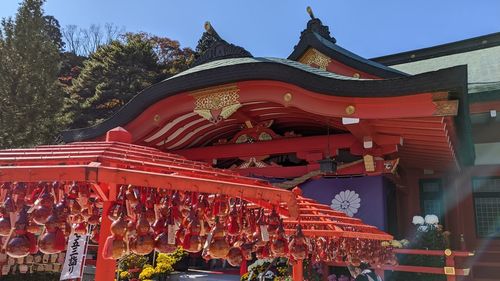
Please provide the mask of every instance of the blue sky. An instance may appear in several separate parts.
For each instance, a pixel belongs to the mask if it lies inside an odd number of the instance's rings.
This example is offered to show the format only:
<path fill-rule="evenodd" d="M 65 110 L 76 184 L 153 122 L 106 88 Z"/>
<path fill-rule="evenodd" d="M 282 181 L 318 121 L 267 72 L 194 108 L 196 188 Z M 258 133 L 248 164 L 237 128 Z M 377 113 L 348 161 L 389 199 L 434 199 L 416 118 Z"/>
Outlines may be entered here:
<path fill-rule="evenodd" d="M 92 23 L 101 24 L 110 22 L 123 27 L 128 31 L 144 31 L 178 40 L 184 46 L 194 47 L 203 30 L 203 23 L 208 19 L 221 36 L 228 41 L 244 47 L 255 56 L 287 57 L 296 43 L 309 18 L 305 10 L 306 6 L 311 6 L 316 16 L 329 26 L 339 45 L 368 58 L 450 42 L 496 32 L 500 32 L 500 0 L 420 0 L 416 1 L 392 0 L 331 0 L 327 1 L 283 0 L 255 0 L 251 1 L 223 0 L 202 1 L 188 0 L 177 1 L 157 0 L 48 0 L 45 6 L 46 13 L 55 16 L 63 26 L 70 24 L 86 27 Z M 15 15 L 19 0 L 0 0 L 0 17 Z"/>

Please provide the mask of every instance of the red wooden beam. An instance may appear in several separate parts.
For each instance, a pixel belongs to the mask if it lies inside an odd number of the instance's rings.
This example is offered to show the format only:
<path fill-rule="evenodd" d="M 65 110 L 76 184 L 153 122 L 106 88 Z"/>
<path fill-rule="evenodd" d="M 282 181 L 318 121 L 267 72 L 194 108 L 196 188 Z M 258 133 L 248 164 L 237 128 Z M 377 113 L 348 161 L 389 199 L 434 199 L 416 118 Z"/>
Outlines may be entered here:
<path fill-rule="evenodd" d="M 242 169 L 236 169 L 234 170 L 243 175 L 250 176 L 270 177 L 289 178 L 294 178 L 302 176 L 310 172 L 315 170 L 319 170 L 319 164 L 315 164 L 317 165 L 299 166 L 284 167 L 278 166 L 270 166 L 263 168 L 259 168 L 255 167 Z M 353 163 L 342 164 L 337 167 L 337 171 L 331 175 L 343 176 L 354 175 L 379 175 L 383 173 L 389 173 L 392 171 L 385 171 L 384 166 L 385 160 L 375 160 L 376 164 L 376 168 L 374 172 L 367 172 L 365 169 L 364 162 L 360 161 Z"/>
<path fill-rule="evenodd" d="M 293 138 L 283 138 L 267 141 L 253 143 L 237 144 L 230 144 L 179 150 L 174 152 L 192 160 L 202 160 L 211 162 L 212 159 L 233 158 L 260 156 L 275 154 L 284 154 L 302 152 L 310 152 L 314 151 L 321 152 L 326 152 L 329 143 L 332 151 L 341 148 L 348 148 L 357 140 L 350 134 L 337 134 L 329 136 L 297 137 Z"/>
<path fill-rule="evenodd" d="M 488 113 L 491 111 L 489 110 L 495 110 L 500 111 L 500 101 L 489 101 L 487 102 L 479 102 L 470 104 L 469 109 L 471 114 Z"/>
<path fill-rule="evenodd" d="M 175 190 L 193 191 L 195 192 L 224 194 L 229 196 L 251 200 L 263 200 L 275 205 L 285 202 L 288 206 L 288 212 L 282 215 L 293 217 L 298 217 L 298 210 L 295 197 L 290 191 L 259 185 L 254 185 L 246 183 L 239 183 L 237 179 L 211 179 L 172 173 L 173 174 L 166 174 L 134 170 L 123 169 L 107 167 L 96 167 L 81 165 L 79 166 L 20 166 L 0 167 L 0 182 L 25 181 L 29 182 L 48 181 L 83 181 L 93 183 L 97 183 L 130 184 L 138 186 L 147 186 Z"/>

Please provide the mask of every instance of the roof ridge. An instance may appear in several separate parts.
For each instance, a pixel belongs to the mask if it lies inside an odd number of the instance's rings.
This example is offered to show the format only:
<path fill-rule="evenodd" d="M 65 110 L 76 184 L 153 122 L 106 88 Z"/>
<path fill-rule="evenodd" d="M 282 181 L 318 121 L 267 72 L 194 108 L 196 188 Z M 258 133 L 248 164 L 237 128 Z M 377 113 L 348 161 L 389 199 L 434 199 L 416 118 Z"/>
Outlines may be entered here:
<path fill-rule="evenodd" d="M 470 52 L 471 51 L 500 46 L 500 32 L 496 32 L 488 34 L 466 39 L 446 43 L 418 49 L 405 51 L 393 54 L 371 58 L 371 60 L 387 65 L 393 65 L 428 59 L 438 57 L 460 53 Z"/>

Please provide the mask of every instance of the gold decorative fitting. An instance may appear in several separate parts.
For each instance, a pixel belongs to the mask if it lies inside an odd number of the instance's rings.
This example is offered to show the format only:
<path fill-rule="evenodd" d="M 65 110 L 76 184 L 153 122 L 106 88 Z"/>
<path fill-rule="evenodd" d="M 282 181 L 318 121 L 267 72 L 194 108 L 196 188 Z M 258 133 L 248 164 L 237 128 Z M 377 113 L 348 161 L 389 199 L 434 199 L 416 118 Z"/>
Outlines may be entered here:
<path fill-rule="evenodd" d="M 208 32 L 211 28 L 211 23 L 208 21 L 206 21 L 204 25 L 205 30 Z"/>
<path fill-rule="evenodd" d="M 283 96 L 283 100 L 286 102 L 290 102 L 291 101 L 293 97 L 291 93 L 287 93 Z"/>
<path fill-rule="evenodd" d="M 363 156 L 363 160 L 366 172 L 374 172 L 375 170 L 375 164 L 374 157 L 371 155 L 367 154 Z"/>
<path fill-rule="evenodd" d="M 452 252 L 450 249 L 445 249 L 444 254 L 447 256 L 451 256 Z"/>
<path fill-rule="evenodd" d="M 351 105 L 350 105 L 346 107 L 345 110 L 346 114 L 350 115 L 354 114 L 356 110 L 355 106 Z"/>
<path fill-rule="evenodd" d="M 445 275 L 453 275 L 457 274 L 455 272 L 455 268 L 453 267 L 444 267 L 444 271 Z"/>
<path fill-rule="evenodd" d="M 239 109 L 242 105 L 239 101 L 239 88 L 235 85 L 230 85 L 228 86 L 223 86 L 210 88 L 192 92 L 192 95 L 195 99 L 195 105 L 194 112 L 213 123 L 217 123 L 221 120 L 226 119 Z"/>
<path fill-rule="evenodd" d="M 311 18 L 312 19 L 316 18 L 315 17 L 311 7 L 309 6 L 307 6 L 306 10 L 309 15 Z"/>
<path fill-rule="evenodd" d="M 153 119 L 154 121 L 155 122 L 159 122 L 160 120 L 160 115 L 156 114 Z"/>
<path fill-rule="evenodd" d="M 355 78 L 360 78 L 360 74 L 358 73 L 354 73 L 353 76 Z"/>
<path fill-rule="evenodd" d="M 331 60 L 331 59 L 325 55 L 321 53 L 315 49 L 309 48 L 305 53 L 299 60 L 299 62 L 312 66 L 313 65 L 319 66 L 317 67 L 325 71 Z"/>

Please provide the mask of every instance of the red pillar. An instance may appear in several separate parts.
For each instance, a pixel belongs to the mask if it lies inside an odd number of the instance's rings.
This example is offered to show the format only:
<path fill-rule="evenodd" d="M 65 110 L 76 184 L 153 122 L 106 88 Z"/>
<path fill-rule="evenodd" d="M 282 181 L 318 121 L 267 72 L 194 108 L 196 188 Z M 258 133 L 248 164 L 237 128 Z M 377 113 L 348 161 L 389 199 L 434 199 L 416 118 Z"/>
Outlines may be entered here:
<path fill-rule="evenodd" d="M 303 262 L 302 260 L 298 260 L 293 266 L 293 273 L 292 277 L 293 281 L 302 281 L 304 280 L 303 269 Z"/>
<path fill-rule="evenodd" d="M 96 266 L 95 277 L 95 281 L 111 281 L 115 279 L 116 261 L 103 258 L 103 250 L 105 242 L 108 236 L 111 235 L 110 229 L 111 221 L 106 214 L 107 214 L 112 202 L 110 201 L 104 201 L 103 206 L 102 219 L 100 228 L 99 239 L 98 252 Z"/>
<path fill-rule="evenodd" d="M 247 265 L 247 261 L 244 257 L 243 260 L 240 266 L 240 277 L 244 275 L 244 274 L 248 272 Z"/>

